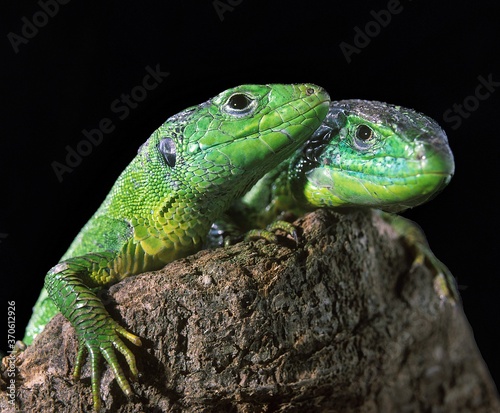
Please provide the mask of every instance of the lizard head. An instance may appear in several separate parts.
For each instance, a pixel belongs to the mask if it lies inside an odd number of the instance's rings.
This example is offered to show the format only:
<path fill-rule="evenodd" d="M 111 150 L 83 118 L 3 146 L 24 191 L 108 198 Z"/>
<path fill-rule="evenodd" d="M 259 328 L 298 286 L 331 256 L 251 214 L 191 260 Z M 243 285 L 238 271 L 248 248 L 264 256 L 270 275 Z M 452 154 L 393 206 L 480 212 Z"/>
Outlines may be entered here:
<path fill-rule="evenodd" d="M 231 194 L 226 201 L 231 202 L 267 172 L 291 155 L 319 126 L 328 112 L 329 96 L 322 88 L 311 84 L 244 85 L 229 89 L 202 104 L 191 107 L 169 118 L 151 137 L 141 150 L 144 164 L 150 162 L 146 167 L 162 173 L 158 184 L 165 183 L 167 189 L 183 190 L 193 196 L 208 194 L 212 196 Z"/>
<path fill-rule="evenodd" d="M 352 205 L 373 207 L 395 212 L 424 203 L 440 192 L 449 182 L 454 172 L 454 161 L 445 133 L 434 120 L 413 110 L 376 101 L 346 100 L 332 103 L 327 118 L 290 164 L 291 187 L 304 188 L 300 193 L 301 201 L 311 206 L 348 206 Z"/>

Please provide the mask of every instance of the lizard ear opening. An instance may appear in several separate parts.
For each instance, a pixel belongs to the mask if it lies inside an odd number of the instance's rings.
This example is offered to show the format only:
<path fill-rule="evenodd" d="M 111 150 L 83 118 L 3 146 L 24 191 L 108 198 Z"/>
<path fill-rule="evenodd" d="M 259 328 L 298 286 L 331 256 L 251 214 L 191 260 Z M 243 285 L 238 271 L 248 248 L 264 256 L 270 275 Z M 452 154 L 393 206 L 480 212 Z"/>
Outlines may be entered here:
<path fill-rule="evenodd" d="M 170 138 L 163 138 L 159 143 L 157 147 L 160 152 L 163 156 L 166 162 L 169 166 L 173 168 L 175 166 L 176 160 L 176 146 L 174 141 Z"/>

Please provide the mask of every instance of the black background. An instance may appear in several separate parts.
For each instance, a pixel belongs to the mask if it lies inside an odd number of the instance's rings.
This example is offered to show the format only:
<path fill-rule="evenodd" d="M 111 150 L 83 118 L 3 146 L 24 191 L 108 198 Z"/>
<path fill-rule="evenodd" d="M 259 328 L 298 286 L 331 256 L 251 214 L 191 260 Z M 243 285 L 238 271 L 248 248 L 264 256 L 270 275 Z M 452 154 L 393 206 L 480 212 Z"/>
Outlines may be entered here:
<path fill-rule="evenodd" d="M 367 23 L 375 21 L 372 11 L 388 10 L 388 1 L 354 2 L 258 2 L 247 0 L 152 2 L 123 1 L 97 5 L 72 0 L 61 6 L 26 44 L 19 44 L 16 54 L 8 34 L 21 35 L 24 23 L 40 17 L 41 5 L 34 1 L 4 2 L 0 18 L 2 106 L 0 165 L 2 176 L 0 223 L 1 310 L 7 325 L 7 300 L 16 302 L 17 338 L 21 339 L 32 307 L 41 289 L 45 272 L 58 261 L 78 231 L 103 200 L 115 179 L 136 153 L 137 148 L 168 117 L 187 107 L 204 101 L 227 88 L 245 83 L 274 83 L 313 82 L 326 88 L 334 99 L 356 98 L 387 101 L 416 109 L 438 120 L 447 132 L 456 162 L 456 174 L 447 189 L 436 199 L 405 214 L 422 226 L 436 255 L 449 266 L 461 286 L 464 308 L 483 356 L 496 382 L 500 383 L 499 330 L 498 223 L 498 123 L 500 90 L 493 91 L 458 125 L 443 118 L 445 112 L 466 99 L 471 103 L 481 76 L 500 82 L 499 57 L 499 22 L 494 16 L 494 2 L 401 1 L 386 28 L 370 23 L 372 39 L 347 60 L 340 47 L 342 41 L 354 46 L 355 27 L 364 32 Z M 82 131 L 97 128 L 103 118 L 110 118 L 115 129 L 59 183 L 51 162 L 65 163 L 67 145 L 74 149 L 83 138 Z M 111 103 L 142 83 L 147 67 L 157 68 L 170 74 L 122 120 L 111 108 Z M 0 340 L 1 350 L 6 350 L 6 332 Z M 224 3 L 230 6 L 224 11 L 215 7 Z"/>

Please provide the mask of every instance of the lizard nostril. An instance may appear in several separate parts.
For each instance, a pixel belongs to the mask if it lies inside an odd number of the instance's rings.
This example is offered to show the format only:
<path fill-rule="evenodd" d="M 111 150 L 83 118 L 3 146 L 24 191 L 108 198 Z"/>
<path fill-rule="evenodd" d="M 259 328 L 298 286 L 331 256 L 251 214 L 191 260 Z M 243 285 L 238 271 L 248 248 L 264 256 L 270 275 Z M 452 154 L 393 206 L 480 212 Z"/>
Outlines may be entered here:
<path fill-rule="evenodd" d="M 415 149 L 415 155 L 417 160 L 421 161 L 426 159 L 426 151 L 424 146 L 422 145 L 417 145 L 417 146 Z"/>

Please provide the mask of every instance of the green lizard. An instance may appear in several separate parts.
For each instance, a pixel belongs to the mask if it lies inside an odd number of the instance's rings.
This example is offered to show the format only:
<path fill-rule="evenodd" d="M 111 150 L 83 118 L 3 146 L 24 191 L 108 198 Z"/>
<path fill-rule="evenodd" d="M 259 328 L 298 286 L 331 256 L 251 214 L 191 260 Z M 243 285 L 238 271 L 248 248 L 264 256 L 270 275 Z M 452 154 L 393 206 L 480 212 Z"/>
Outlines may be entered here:
<path fill-rule="evenodd" d="M 332 102 L 325 121 L 305 144 L 292 156 L 266 175 L 239 201 L 233 205 L 228 213 L 238 223 L 240 231 L 248 231 L 247 238 L 262 237 L 274 242 L 277 237 L 269 230 L 282 229 L 294 235 L 294 227 L 286 222 L 276 220 L 281 213 L 290 212 L 297 216 L 318 207 L 370 207 L 392 212 L 397 212 L 422 204 L 437 195 L 449 182 L 454 172 L 454 161 L 445 133 L 434 120 L 413 110 L 376 101 L 346 100 Z M 428 265 L 436 273 L 435 284 L 439 294 L 458 302 L 458 295 L 454 279 L 446 267 L 432 253 L 421 230 L 415 223 L 397 215 L 383 213 L 382 217 L 402 236 L 414 251 L 416 264 L 426 261 Z M 231 233 L 231 221 L 218 221 L 211 230 L 211 245 L 222 243 L 219 235 L 228 226 Z M 268 229 L 251 229 L 256 226 Z"/>
<path fill-rule="evenodd" d="M 36 304 L 24 340 L 28 345 L 59 310 L 70 321 L 76 331 L 79 347 L 73 375 L 78 379 L 87 349 L 90 357 L 93 404 L 96 411 L 101 408 L 99 363 L 102 356 L 110 365 L 121 388 L 127 396 L 133 392 L 116 358 L 115 349 L 123 354 L 133 376 L 138 375 L 134 356 L 119 337 L 124 337 L 136 345 L 141 345 L 140 339 L 123 328 L 111 318 L 95 293 L 96 289 L 116 283 L 126 277 L 161 268 L 167 263 L 198 251 L 202 246 L 211 225 L 218 216 L 265 174 L 293 153 L 320 125 L 328 111 L 329 95 L 321 88 L 313 84 L 276 85 L 246 85 L 230 89 L 200 105 L 191 107 L 168 119 L 139 149 L 138 154 L 119 177 L 102 205 L 79 233 L 59 263 L 48 272 L 45 279 L 45 288 Z"/>
<path fill-rule="evenodd" d="M 243 204 L 263 215 L 263 211 L 269 212 L 268 223 L 282 211 L 295 207 L 302 211 L 316 207 L 361 206 L 377 208 L 392 212 L 397 212 L 422 204 L 438 194 L 449 182 L 454 172 L 454 161 L 444 131 L 430 118 L 413 110 L 380 102 L 359 100 L 333 101 L 326 119 L 305 144 L 292 156 L 260 180 L 242 199 Z"/>

